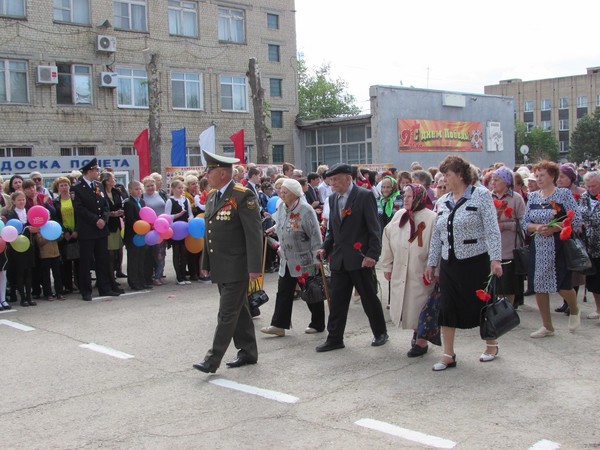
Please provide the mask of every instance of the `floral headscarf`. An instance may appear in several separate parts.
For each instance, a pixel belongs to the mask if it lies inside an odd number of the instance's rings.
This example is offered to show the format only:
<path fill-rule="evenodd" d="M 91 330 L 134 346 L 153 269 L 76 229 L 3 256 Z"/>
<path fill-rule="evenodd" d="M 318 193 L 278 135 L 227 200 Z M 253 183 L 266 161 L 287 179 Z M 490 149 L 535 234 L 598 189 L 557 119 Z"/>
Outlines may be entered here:
<path fill-rule="evenodd" d="M 385 197 L 381 196 L 380 199 L 380 206 L 384 213 L 389 219 L 394 213 L 394 202 L 399 194 L 397 181 L 393 177 L 389 176 L 385 176 L 384 179 L 390 180 L 392 186 L 392 190 L 389 196 Z"/>
<path fill-rule="evenodd" d="M 400 220 L 399 227 L 403 227 L 408 222 L 410 225 L 410 236 L 409 241 L 412 242 L 418 233 L 415 225 L 414 214 L 419 211 L 426 208 L 431 207 L 431 200 L 430 200 L 426 190 L 422 185 L 411 183 L 405 187 L 410 187 L 413 192 L 413 200 L 411 208 L 406 210 Z"/>

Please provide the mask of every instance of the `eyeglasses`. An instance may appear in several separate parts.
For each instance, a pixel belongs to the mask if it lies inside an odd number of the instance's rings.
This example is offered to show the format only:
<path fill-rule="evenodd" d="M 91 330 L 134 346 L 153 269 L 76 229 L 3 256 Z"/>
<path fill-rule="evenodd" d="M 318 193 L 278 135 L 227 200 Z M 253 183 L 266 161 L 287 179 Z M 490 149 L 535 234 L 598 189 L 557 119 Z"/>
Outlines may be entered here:
<path fill-rule="evenodd" d="M 42 178 L 37 177 L 32 179 L 34 180 L 32 181 L 38 182 L 42 181 Z"/>

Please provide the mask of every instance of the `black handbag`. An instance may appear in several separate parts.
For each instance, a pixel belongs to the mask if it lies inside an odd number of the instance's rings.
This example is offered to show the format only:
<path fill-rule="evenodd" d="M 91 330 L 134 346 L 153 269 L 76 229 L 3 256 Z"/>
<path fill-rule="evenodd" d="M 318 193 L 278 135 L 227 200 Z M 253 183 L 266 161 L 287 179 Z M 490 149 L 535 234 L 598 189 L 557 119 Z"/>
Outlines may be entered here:
<path fill-rule="evenodd" d="M 266 292 L 262 288 L 261 282 L 259 280 L 249 281 L 248 292 L 248 302 L 251 309 L 257 308 L 268 302 L 269 298 Z"/>
<path fill-rule="evenodd" d="M 523 232 L 520 228 L 520 222 L 521 221 L 517 220 L 517 228 L 515 238 L 515 247 L 513 250 L 513 258 L 515 271 L 515 275 L 527 275 L 528 271 L 529 259 L 529 246 L 524 244 Z"/>
<path fill-rule="evenodd" d="M 317 275 L 307 277 L 304 284 L 301 287 L 300 297 L 308 304 L 318 303 L 326 300 L 326 293 L 324 285 L 323 278 L 320 274 L 315 274 Z M 330 281 L 330 277 L 326 277 L 326 282 L 329 283 Z"/>
<path fill-rule="evenodd" d="M 417 339 L 425 339 L 435 345 L 441 346 L 440 328 L 438 322 L 440 306 L 440 293 L 439 284 L 436 283 L 434 289 L 422 309 L 419 315 L 417 333 Z"/>
<path fill-rule="evenodd" d="M 491 282 L 491 298 L 482 309 L 480 315 L 480 335 L 483 340 L 493 340 L 497 339 L 501 336 L 513 329 L 520 324 L 520 319 L 515 309 L 505 297 L 496 297 L 496 283 L 497 277 L 494 276 Z"/>
<path fill-rule="evenodd" d="M 593 269 L 592 263 L 588 255 L 585 244 L 574 232 L 570 238 L 563 241 L 563 246 L 566 257 L 567 269 L 571 271 L 585 273 Z"/>
<path fill-rule="evenodd" d="M 75 242 L 68 242 L 66 245 L 65 255 L 67 260 L 76 260 L 80 258 L 80 251 L 79 244 L 76 240 Z"/>

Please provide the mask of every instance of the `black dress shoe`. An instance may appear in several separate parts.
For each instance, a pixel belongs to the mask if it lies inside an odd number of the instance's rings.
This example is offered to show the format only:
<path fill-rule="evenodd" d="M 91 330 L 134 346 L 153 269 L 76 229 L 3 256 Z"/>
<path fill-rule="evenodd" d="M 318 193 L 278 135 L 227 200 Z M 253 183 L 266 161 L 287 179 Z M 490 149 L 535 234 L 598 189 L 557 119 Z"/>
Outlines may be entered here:
<path fill-rule="evenodd" d="M 118 292 L 112 291 L 107 291 L 109 292 L 99 293 L 100 296 L 105 296 L 114 297 L 122 295 Z"/>
<path fill-rule="evenodd" d="M 345 346 L 343 342 L 342 342 L 325 341 L 324 343 L 317 346 L 316 349 L 317 352 L 324 352 L 345 348 Z"/>
<path fill-rule="evenodd" d="M 112 291 L 115 292 L 122 294 L 126 293 L 125 292 L 125 290 L 123 288 L 115 286 L 116 287 L 112 287 Z"/>
<path fill-rule="evenodd" d="M 258 362 L 255 360 L 251 360 L 245 357 L 237 357 L 237 358 L 233 360 L 226 363 L 226 365 L 230 368 L 235 368 L 250 364 L 255 364 Z"/>
<path fill-rule="evenodd" d="M 378 336 L 374 337 L 371 343 L 371 346 L 380 346 L 384 345 L 387 341 L 389 336 L 387 335 L 389 334 L 385 333 Z"/>
<path fill-rule="evenodd" d="M 82 294 L 82 300 L 87 301 L 91 301 L 92 299 L 92 298 L 91 294 Z"/>
<path fill-rule="evenodd" d="M 127 278 L 127 274 L 120 272 L 116 274 L 116 278 Z"/>
<path fill-rule="evenodd" d="M 568 307 L 568 304 L 566 302 L 562 302 L 564 303 L 559 307 L 555 309 L 555 312 L 563 312 L 567 311 Z"/>
<path fill-rule="evenodd" d="M 215 373 L 217 369 L 217 368 L 211 365 L 208 361 L 204 360 L 198 363 L 194 364 L 193 363 L 193 367 L 198 370 L 205 373 Z"/>
<path fill-rule="evenodd" d="M 26 307 L 30 306 L 28 301 L 23 300 L 23 301 L 20 302 L 20 306 L 25 307 Z"/>
<path fill-rule="evenodd" d="M 261 314 L 260 309 L 257 307 L 251 307 L 250 311 L 251 313 L 251 317 L 254 318 L 259 317 Z"/>
<path fill-rule="evenodd" d="M 33 301 L 34 300 L 29 300 L 28 302 L 29 306 L 37 306 L 37 302 Z"/>
<path fill-rule="evenodd" d="M 416 357 L 421 356 L 427 353 L 428 349 L 428 345 L 424 346 L 426 347 L 422 347 L 416 344 L 412 346 L 412 347 L 407 353 L 408 358 L 412 357 Z"/>

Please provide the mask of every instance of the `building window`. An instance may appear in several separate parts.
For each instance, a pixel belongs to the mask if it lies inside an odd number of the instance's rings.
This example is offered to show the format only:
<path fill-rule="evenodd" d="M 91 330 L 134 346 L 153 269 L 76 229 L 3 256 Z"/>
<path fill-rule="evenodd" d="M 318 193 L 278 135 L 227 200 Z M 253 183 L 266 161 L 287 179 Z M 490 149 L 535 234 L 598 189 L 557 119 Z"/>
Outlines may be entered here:
<path fill-rule="evenodd" d="M 267 13 L 267 27 L 270 29 L 279 29 L 279 15 L 270 13 Z"/>
<path fill-rule="evenodd" d="M 119 1 L 114 1 L 114 13 L 115 27 L 120 29 L 147 32 L 146 9 L 146 0 L 121 0 Z"/>
<path fill-rule="evenodd" d="M 118 107 L 143 108 L 148 108 L 148 90 L 146 70 L 144 69 L 139 69 L 117 68 L 118 80 Z"/>
<path fill-rule="evenodd" d="M 600 93 L 598 96 L 597 94 L 596 101 L 596 106 L 599 107 L 600 107 Z"/>
<path fill-rule="evenodd" d="M 568 97 L 560 97 L 559 100 L 559 109 L 568 109 L 569 105 L 569 102 Z"/>
<path fill-rule="evenodd" d="M 198 32 L 197 3 L 189 1 L 169 0 L 168 4 L 169 32 L 172 35 L 177 35 L 193 37 L 198 37 Z"/>
<path fill-rule="evenodd" d="M 96 153 L 96 148 L 93 146 L 75 146 L 71 147 L 61 147 L 60 152 L 61 156 L 94 156 Z"/>
<path fill-rule="evenodd" d="M 268 61 L 273 62 L 280 62 L 280 46 L 278 45 L 272 44 L 268 44 Z"/>
<path fill-rule="evenodd" d="M 202 86 L 202 78 L 200 74 L 188 73 L 179 73 L 173 72 L 171 77 L 172 79 L 172 103 L 174 109 L 182 109 L 199 110 L 203 109 Z"/>
<path fill-rule="evenodd" d="M 525 123 L 526 127 L 526 131 L 529 132 L 533 130 L 534 128 L 534 123 L 532 122 L 527 122 Z"/>
<path fill-rule="evenodd" d="M 245 36 L 244 11 L 240 10 L 225 8 L 219 8 L 218 29 L 218 36 L 220 41 L 225 41 L 239 43 L 245 43 Z"/>
<path fill-rule="evenodd" d="M 560 146 L 559 151 L 560 153 L 564 153 L 568 152 L 568 148 L 569 142 L 567 141 L 560 141 L 559 144 Z"/>
<path fill-rule="evenodd" d="M 588 105 L 587 96 L 578 96 L 577 99 L 577 108 L 587 108 Z"/>
<path fill-rule="evenodd" d="M 89 24 L 90 22 L 89 0 L 54 0 L 53 5 L 53 12 L 55 21 L 79 24 Z"/>
<path fill-rule="evenodd" d="M 569 121 L 567 120 L 559 120 L 559 131 L 568 131 L 569 129 Z"/>
<path fill-rule="evenodd" d="M 279 144 L 275 144 L 273 145 L 272 146 L 272 162 L 275 163 L 282 163 L 285 161 L 284 158 L 284 145 Z"/>
<path fill-rule="evenodd" d="M 28 103 L 27 74 L 27 63 L 24 61 L 0 59 L 0 103 Z"/>
<path fill-rule="evenodd" d="M 543 99 L 541 102 L 541 110 L 543 111 L 552 109 L 552 104 L 551 99 Z"/>
<path fill-rule="evenodd" d="M 202 164 L 200 147 L 196 146 L 197 147 L 186 147 L 186 157 L 187 165 L 190 166 L 196 167 L 197 166 L 201 166 Z"/>
<path fill-rule="evenodd" d="M 32 147 L 0 147 L 0 157 L 32 157 Z"/>
<path fill-rule="evenodd" d="M 238 76 L 220 76 L 221 96 L 221 107 L 223 111 L 230 111 L 247 112 L 247 95 L 246 78 Z"/>
<path fill-rule="evenodd" d="M 83 65 L 74 65 L 58 63 L 58 84 L 56 90 L 57 100 L 57 104 L 73 105 L 86 104 L 92 104 L 91 75 L 91 67 Z"/>
<path fill-rule="evenodd" d="M 282 97 L 282 79 L 278 78 L 271 78 L 269 79 L 270 85 L 270 96 L 273 97 Z"/>
<path fill-rule="evenodd" d="M 532 112 L 534 109 L 533 105 L 533 101 L 525 101 L 524 104 L 524 112 Z"/>
<path fill-rule="evenodd" d="M 17 17 L 25 17 L 25 0 L 0 0 L 0 15 L 4 16 Z"/>
<path fill-rule="evenodd" d="M 541 128 L 546 131 L 551 130 L 552 126 L 552 125 L 551 121 L 541 121 Z"/>
<path fill-rule="evenodd" d="M 271 111 L 271 127 L 274 128 L 283 128 L 283 112 L 281 111 Z"/>
<path fill-rule="evenodd" d="M 137 155 L 137 152 L 133 146 L 122 146 L 121 149 L 121 155 L 126 156 L 132 156 Z"/>

